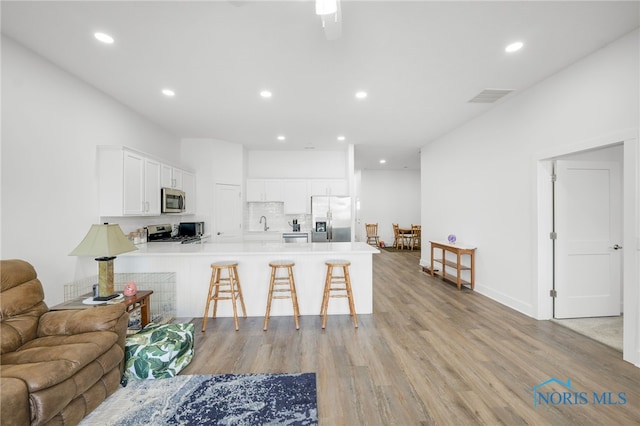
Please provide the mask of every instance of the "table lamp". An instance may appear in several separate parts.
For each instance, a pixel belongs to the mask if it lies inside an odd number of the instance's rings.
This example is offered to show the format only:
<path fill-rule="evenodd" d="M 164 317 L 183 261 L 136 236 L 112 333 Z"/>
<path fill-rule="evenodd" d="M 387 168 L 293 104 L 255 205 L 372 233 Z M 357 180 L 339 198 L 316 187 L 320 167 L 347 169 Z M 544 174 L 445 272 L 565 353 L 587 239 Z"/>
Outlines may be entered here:
<path fill-rule="evenodd" d="M 73 256 L 96 256 L 95 260 L 98 261 L 98 278 L 99 297 L 105 297 L 114 294 L 114 285 L 113 262 L 117 254 L 120 254 L 137 250 L 137 248 L 124 234 L 118 224 L 110 224 L 106 223 L 101 225 L 97 224 L 92 225 L 82 242 L 68 255 Z"/>

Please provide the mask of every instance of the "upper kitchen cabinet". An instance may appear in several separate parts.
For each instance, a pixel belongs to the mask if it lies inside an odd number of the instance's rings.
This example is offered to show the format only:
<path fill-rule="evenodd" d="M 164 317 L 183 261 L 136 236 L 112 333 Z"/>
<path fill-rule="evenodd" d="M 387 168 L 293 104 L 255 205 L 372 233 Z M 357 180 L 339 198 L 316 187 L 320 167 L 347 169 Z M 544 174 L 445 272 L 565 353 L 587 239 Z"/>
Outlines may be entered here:
<path fill-rule="evenodd" d="M 165 164 L 163 164 L 161 174 L 161 186 L 165 188 L 170 188 L 182 190 L 184 191 L 183 176 L 185 172 L 181 169 Z"/>
<path fill-rule="evenodd" d="M 100 216 L 144 215 L 161 215 L 161 163 L 134 151 L 118 147 L 98 147 L 98 169 Z"/>
<path fill-rule="evenodd" d="M 284 201 L 284 189 L 282 180 L 262 179 L 248 179 L 246 182 L 246 201 L 251 202 L 280 202 Z"/>
<path fill-rule="evenodd" d="M 310 181 L 310 196 L 319 195 L 349 195 L 349 192 L 347 182 L 345 179 L 315 179 Z"/>
<path fill-rule="evenodd" d="M 310 209 L 309 186 L 307 180 L 285 180 L 283 184 L 284 208 L 284 214 L 311 214 Z"/>

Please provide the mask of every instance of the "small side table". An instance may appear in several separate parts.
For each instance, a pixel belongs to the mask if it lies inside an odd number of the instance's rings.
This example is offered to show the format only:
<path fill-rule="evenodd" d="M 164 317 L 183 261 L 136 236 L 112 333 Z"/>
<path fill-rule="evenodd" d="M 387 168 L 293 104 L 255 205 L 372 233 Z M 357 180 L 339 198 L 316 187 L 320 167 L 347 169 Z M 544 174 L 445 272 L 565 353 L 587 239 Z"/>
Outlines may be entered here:
<path fill-rule="evenodd" d="M 434 241 L 430 241 L 431 247 L 431 276 L 440 276 L 444 279 L 452 282 L 457 285 L 459 291 L 462 285 L 469 285 L 472 291 L 474 289 L 475 273 L 474 265 L 475 261 L 475 253 L 476 247 L 466 246 Z M 470 271 L 470 280 L 466 281 L 461 278 L 461 270 L 466 270 Z M 446 251 L 455 254 L 457 260 L 451 261 L 446 259 Z M 463 265 L 461 262 L 461 257 L 468 254 L 470 261 L 469 265 Z M 457 275 L 451 275 L 446 272 L 447 267 L 455 269 Z M 441 258 L 439 259 L 434 256 L 434 250 L 441 249 Z M 441 272 L 435 270 L 435 263 L 440 263 L 442 268 Z"/>
<path fill-rule="evenodd" d="M 143 328 L 152 321 L 149 308 L 150 296 L 153 292 L 153 290 L 138 290 L 134 296 L 124 297 L 124 300 L 117 303 L 123 303 L 127 312 L 131 312 L 140 308 L 141 324 Z M 51 311 L 66 310 L 78 310 L 108 305 L 109 303 L 107 302 L 100 304 L 83 304 L 82 301 L 92 296 L 91 292 L 54 306 L 50 308 Z"/>

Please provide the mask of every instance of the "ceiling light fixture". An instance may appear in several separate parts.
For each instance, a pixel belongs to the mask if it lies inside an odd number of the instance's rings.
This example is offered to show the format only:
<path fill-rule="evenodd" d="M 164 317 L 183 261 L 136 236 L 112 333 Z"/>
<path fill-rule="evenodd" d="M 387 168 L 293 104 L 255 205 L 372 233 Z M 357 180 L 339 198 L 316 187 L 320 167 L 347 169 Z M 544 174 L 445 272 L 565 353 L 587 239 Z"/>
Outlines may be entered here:
<path fill-rule="evenodd" d="M 510 44 L 505 48 L 505 50 L 507 53 L 511 53 L 515 52 L 519 50 L 523 47 L 524 44 L 522 42 L 518 41 Z"/>
<path fill-rule="evenodd" d="M 107 34 L 100 32 L 96 32 L 95 34 L 94 32 L 94 37 L 98 40 L 106 44 L 113 44 L 114 42 L 114 38 Z"/>
<path fill-rule="evenodd" d="M 360 91 L 356 93 L 355 96 L 357 99 L 363 99 L 367 98 L 368 95 L 367 92 L 363 91 Z"/>
<path fill-rule="evenodd" d="M 386 160 L 384 159 L 382 159 L 378 162 L 381 164 L 385 164 L 386 162 Z"/>
<path fill-rule="evenodd" d="M 340 141 L 344 141 L 346 139 L 345 136 L 341 135 L 337 137 L 337 140 Z"/>
<path fill-rule="evenodd" d="M 316 0 L 315 5 L 316 14 L 320 16 L 325 15 L 333 14 L 337 12 L 337 0 Z"/>
<path fill-rule="evenodd" d="M 175 92 L 173 90 L 169 89 L 163 89 L 162 92 L 162 94 L 168 97 L 173 97 L 175 96 Z"/>
<path fill-rule="evenodd" d="M 272 92 L 267 90 L 264 90 L 260 92 L 260 96 L 264 98 L 271 98 L 272 96 Z"/>
<path fill-rule="evenodd" d="M 287 138 L 283 135 L 279 135 L 278 137 L 277 135 L 277 139 L 280 141 L 283 141 Z"/>

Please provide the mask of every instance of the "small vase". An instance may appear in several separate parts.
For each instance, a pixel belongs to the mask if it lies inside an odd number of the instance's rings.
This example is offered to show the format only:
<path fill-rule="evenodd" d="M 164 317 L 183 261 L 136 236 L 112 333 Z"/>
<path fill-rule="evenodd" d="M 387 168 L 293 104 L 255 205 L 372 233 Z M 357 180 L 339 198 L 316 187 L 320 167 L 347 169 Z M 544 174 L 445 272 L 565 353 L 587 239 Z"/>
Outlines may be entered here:
<path fill-rule="evenodd" d="M 126 297 L 133 296 L 137 293 L 137 287 L 135 283 L 136 282 L 130 281 L 125 285 L 123 293 Z"/>

